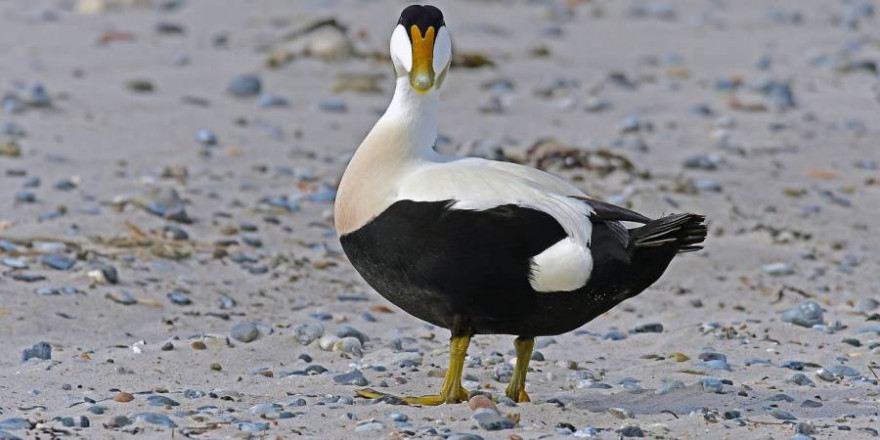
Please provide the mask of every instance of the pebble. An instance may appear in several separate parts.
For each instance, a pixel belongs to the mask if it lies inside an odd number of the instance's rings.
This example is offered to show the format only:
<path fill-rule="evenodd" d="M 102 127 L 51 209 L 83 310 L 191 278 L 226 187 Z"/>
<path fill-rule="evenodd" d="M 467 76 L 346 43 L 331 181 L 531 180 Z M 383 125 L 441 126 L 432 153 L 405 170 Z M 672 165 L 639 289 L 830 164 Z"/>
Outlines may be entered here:
<path fill-rule="evenodd" d="M 155 395 L 147 397 L 146 401 L 149 405 L 154 406 L 179 406 L 179 403 L 165 396 L 158 395 Z"/>
<path fill-rule="evenodd" d="M 514 371 L 514 367 L 507 363 L 500 363 L 494 366 L 493 373 L 493 378 L 499 382 L 504 383 L 509 383 L 512 378 Z"/>
<path fill-rule="evenodd" d="M 663 333 L 663 325 L 659 323 L 649 323 L 647 324 L 643 324 L 636 327 L 630 330 L 630 333 L 634 334 L 643 333 Z"/>
<path fill-rule="evenodd" d="M 197 399 L 205 396 L 206 394 L 204 391 L 195 389 L 188 389 L 184 391 L 183 396 L 188 399 Z"/>
<path fill-rule="evenodd" d="M 360 370 L 355 369 L 347 373 L 337 375 L 333 377 L 334 382 L 338 384 L 349 385 L 364 386 L 368 385 L 368 381 Z"/>
<path fill-rule="evenodd" d="M 382 422 L 374 421 L 360 424 L 355 427 L 354 431 L 359 433 L 363 432 L 380 431 L 385 429 L 385 425 Z"/>
<path fill-rule="evenodd" d="M 27 191 L 20 191 L 15 193 L 15 201 L 19 203 L 35 203 L 37 200 L 36 196 L 33 192 Z"/>
<path fill-rule="evenodd" d="M 794 420 L 798 419 L 794 415 L 787 411 L 778 408 L 774 408 L 768 412 L 769 414 L 776 419 L 788 421 Z"/>
<path fill-rule="evenodd" d="M 823 314 L 822 307 L 814 301 L 805 301 L 797 306 L 783 312 L 782 321 L 805 327 L 812 327 L 823 323 Z"/>
<path fill-rule="evenodd" d="M 721 380 L 717 378 L 713 377 L 705 377 L 701 379 L 701 385 L 704 391 L 712 393 L 721 393 L 723 388 L 723 384 Z"/>
<path fill-rule="evenodd" d="M 104 295 L 109 299 L 119 304 L 126 305 L 133 305 L 138 303 L 138 300 L 128 292 L 123 290 L 113 291 Z"/>
<path fill-rule="evenodd" d="M 241 431 L 256 432 L 267 431 L 269 428 L 269 424 L 265 422 L 257 422 L 244 421 L 240 422 L 236 422 L 235 426 Z"/>
<path fill-rule="evenodd" d="M 685 384 L 681 381 L 675 380 L 670 381 L 664 381 L 659 388 L 655 390 L 655 394 L 659 395 L 663 395 L 671 393 L 675 391 L 684 389 L 686 388 Z"/>
<path fill-rule="evenodd" d="M 796 373 L 790 377 L 786 382 L 791 383 L 802 386 L 811 386 L 815 383 L 810 379 L 803 373 Z"/>
<path fill-rule="evenodd" d="M 855 307 L 859 311 L 864 313 L 868 313 L 878 308 L 880 305 L 877 301 L 871 298 L 865 298 L 867 299 L 862 299 L 857 302 Z"/>
<path fill-rule="evenodd" d="M 360 343 L 362 344 L 369 340 L 369 337 L 360 331 L 350 326 L 345 325 L 340 327 L 336 330 L 336 336 L 340 338 L 353 337 L 359 340 Z"/>
<path fill-rule="evenodd" d="M 123 415 L 119 415 L 111 418 L 105 425 L 105 427 L 112 428 L 119 428 L 127 426 L 133 422 L 129 418 Z"/>
<path fill-rule="evenodd" d="M 627 334 L 615 328 L 611 328 L 605 333 L 603 337 L 604 340 L 610 340 L 615 341 L 622 340 L 627 338 Z"/>
<path fill-rule="evenodd" d="M 75 262 L 74 260 L 70 258 L 63 255 L 57 254 L 49 254 L 43 256 L 40 260 L 42 264 L 50 268 L 61 271 L 65 271 L 70 269 L 74 266 Z"/>
<path fill-rule="evenodd" d="M 138 413 L 133 416 L 134 421 L 141 420 L 147 423 L 156 425 L 168 428 L 173 428 L 177 426 L 168 416 L 162 414 L 152 413 Z"/>
<path fill-rule="evenodd" d="M 0 258 L 0 264 L 15 269 L 27 269 L 29 266 L 27 262 L 23 259 L 11 258 Z"/>
<path fill-rule="evenodd" d="M 185 294 L 181 292 L 177 291 L 172 291 L 167 294 L 168 298 L 173 304 L 182 306 L 191 305 L 192 303 L 191 299 Z"/>
<path fill-rule="evenodd" d="M 252 323 L 241 323 L 236 325 L 231 329 L 230 334 L 232 338 L 241 342 L 248 343 L 254 341 L 260 336 L 260 332 L 256 324 Z"/>
<path fill-rule="evenodd" d="M 616 431 L 623 437 L 644 437 L 644 432 L 638 425 L 631 424 L 623 426 Z"/>
<path fill-rule="evenodd" d="M 263 108 L 283 108 L 289 106 L 289 102 L 287 98 L 278 95 L 268 94 L 261 94 L 257 100 L 258 107 Z"/>
<path fill-rule="evenodd" d="M 497 410 L 493 410 L 489 408 L 478 408 L 473 415 L 474 420 L 476 420 L 480 427 L 486 430 L 492 431 L 516 428 L 516 424 L 508 418 L 500 414 Z"/>
<path fill-rule="evenodd" d="M 178 193 L 174 188 L 168 187 L 155 188 L 148 192 L 143 208 L 148 212 L 154 215 L 170 220 L 177 221 L 183 223 L 188 223 L 192 222 L 186 212 L 183 201 Z"/>
<path fill-rule="evenodd" d="M 330 113 L 344 113 L 348 111 L 348 107 L 345 101 L 340 98 L 328 98 L 321 101 L 318 107 L 323 111 Z"/>
<path fill-rule="evenodd" d="M 21 361 L 25 362 L 31 359 L 49 360 L 51 359 L 52 349 L 51 345 L 45 342 L 41 342 L 36 344 L 30 348 L 23 350 L 21 357 Z"/>
<path fill-rule="evenodd" d="M 216 135 L 212 131 L 204 129 L 196 131 L 195 137 L 196 141 L 205 146 L 214 146 L 218 144 L 218 139 Z"/>
<path fill-rule="evenodd" d="M 296 340 L 303 345 L 308 345 L 322 336 L 324 332 L 324 327 L 319 323 L 304 323 L 295 327 L 293 332 Z"/>
<path fill-rule="evenodd" d="M 125 392 L 121 392 L 112 398 L 116 402 L 125 403 L 130 402 L 134 400 L 134 396 L 132 394 Z"/>
<path fill-rule="evenodd" d="M 861 374 L 855 369 L 851 367 L 844 365 L 836 365 L 828 368 L 827 367 L 827 371 L 836 376 L 845 377 L 855 377 Z"/>
<path fill-rule="evenodd" d="M 491 399 L 485 395 L 481 394 L 477 394 L 470 398 L 468 402 L 469 406 L 471 410 L 476 410 L 480 408 L 486 408 L 498 411 L 497 406 L 493 403 Z"/>
<path fill-rule="evenodd" d="M 262 82 L 258 76 L 249 74 L 245 74 L 236 77 L 231 80 L 227 88 L 227 92 L 231 95 L 236 97 L 243 98 L 252 97 L 258 95 L 262 89 Z"/>
<path fill-rule="evenodd" d="M 783 263 L 774 263 L 763 266 L 763 271 L 769 275 L 774 276 L 785 276 L 794 274 L 795 270 L 787 264 Z"/>
<path fill-rule="evenodd" d="M 8 418 L 0 421 L 0 429 L 7 430 L 27 430 L 32 429 L 34 425 L 26 419 L 22 418 Z"/>
<path fill-rule="evenodd" d="M 683 164 L 685 168 L 709 171 L 717 170 L 722 161 L 721 155 L 713 154 L 709 154 L 707 155 L 699 155 L 693 156 L 685 160 Z"/>

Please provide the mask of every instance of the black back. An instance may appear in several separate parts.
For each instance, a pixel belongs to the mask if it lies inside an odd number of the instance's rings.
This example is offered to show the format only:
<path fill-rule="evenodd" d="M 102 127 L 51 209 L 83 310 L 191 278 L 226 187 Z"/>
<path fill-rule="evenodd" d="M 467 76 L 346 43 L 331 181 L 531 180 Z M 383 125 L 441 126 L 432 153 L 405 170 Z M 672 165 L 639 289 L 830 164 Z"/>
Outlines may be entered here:
<path fill-rule="evenodd" d="M 439 31 L 440 27 L 445 26 L 443 14 L 438 8 L 428 5 L 411 5 L 402 11 L 398 24 L 403 25 L 407 31 L 407 34 L 411 40 L 412 37 L 409 31 L 413 25 L 417 26 L 424 37 L 428 28 L 433 26 L 435 31 Z"/>

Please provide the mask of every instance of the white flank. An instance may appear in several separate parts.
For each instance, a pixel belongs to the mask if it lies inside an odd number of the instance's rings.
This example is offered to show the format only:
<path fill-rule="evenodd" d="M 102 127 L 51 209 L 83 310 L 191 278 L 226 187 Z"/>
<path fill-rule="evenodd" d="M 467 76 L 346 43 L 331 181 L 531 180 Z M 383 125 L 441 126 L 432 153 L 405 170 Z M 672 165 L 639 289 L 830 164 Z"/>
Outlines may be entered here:
<path fill-rule="evenodd" d="M 567 292 L 576 290 L 586 285 L 592 270 L 593 262 L 589 248 L 569 237 L 558 242 L 540 254 L 532 258 L 532 272 L 529 280 L 532 288 L 539 292 Z"/>

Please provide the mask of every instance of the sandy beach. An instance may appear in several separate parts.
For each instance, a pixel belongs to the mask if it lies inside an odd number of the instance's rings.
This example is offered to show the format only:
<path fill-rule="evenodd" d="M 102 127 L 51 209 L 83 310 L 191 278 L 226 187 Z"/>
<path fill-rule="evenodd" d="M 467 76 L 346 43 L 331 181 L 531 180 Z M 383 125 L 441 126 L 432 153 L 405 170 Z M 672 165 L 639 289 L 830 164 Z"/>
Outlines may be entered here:
<path fill-rule="evenodd" d="M 703 251 L 678 257 L 657 284 L 572 333 L 539 339 L 527 387 L 532 403 L 496 403 L 513 428 L 493 429 L 477 420 L 467 404 L 432 407 L 402 406 L 356 398 L 354 390 L 367 386 L 394 394 L 419 395 L 437 391 L 448 357 L 448 330 L 427 325 L 390 304 L 364 283 L 343 255 L 333 227 L 334 190 L 349 158 L 389 102 L 395 80 L 387 45 L 404 0 L 0 0 L 0 439 L 62 438 L 536 439 L 569 437 L 695 439 L 868 439 L 880 436 L 880 263 L 880 170 L 880 5 L 877 1 L 531 0 L 440 1 L 457 53 L 442 92 L 439 152 L 524 162 L 562 176 L 595 197 L 656 217 L 678 211 L 706 214 L 710 232 Z M 513 353 L 512 336 L 478 336 L 469 347 L 464 387 L 503 397 Z"/>

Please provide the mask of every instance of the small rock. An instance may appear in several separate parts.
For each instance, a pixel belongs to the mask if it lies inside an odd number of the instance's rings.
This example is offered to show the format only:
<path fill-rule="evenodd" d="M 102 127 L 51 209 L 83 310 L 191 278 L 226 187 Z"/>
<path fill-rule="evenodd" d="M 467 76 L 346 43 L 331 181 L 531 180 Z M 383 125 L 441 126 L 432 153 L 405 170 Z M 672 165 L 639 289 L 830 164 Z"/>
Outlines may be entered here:
<path fill-rule="evenodd" d="M 701 379 L 701 384 L 704 391 L 712 393 L 721 393 L 723 388 L 723 384 L 721 380 L 717 378 L 713 377 L 705 377 Z"/>
<path fill-rule="evenodd" d="M 132 394 L 125 392 L 121 392 L 112 398 L 116 402 L 125 403 L 130 402 L 134 400 L 134 396 Z"/>
<path fill-rule="evenodd" d="M 289 101 L 285 98 L 281 96 L 277 95 L 269 94 L 262 94 L 257 100 L 258 107 L 263 108 L 281 108 L 289 106 Z"/>
<path fill-rule="evenodd" d="M 871 298 L 866 298 L 868 299 L 863 299 L 858 301 L 855 306 L 858 311 L 865 313 L 869 313 L 878 308 L 880 305 L 877 301 Z"/>
<path fill-rule="evenodd" d="M 638 425 L 630 424 L 622 427 L 616 431 L 623 437 L 644 437 L 644 432 Z"/>
<path fill-rule="evenodd" d="M 51 358 L 52 346 L 45 342 L 41 342 L 36 344 L 30 348 L 23 350 L 21 358 L 22 362 L 25 362 L 29 360 L 34 358 L 44 360 L 50 360 Z"/>
<path fill-rule="evenodd" d="M 660 387 L 656 391 L 655 389 L 655 394 L 659 395 L 663 395 L 668 394 L 677 390 L 685 389 L 686 388 L 685 384 L 681 381 L 675 380 L 670 381 L 664 381 Z"/>
<path fill-rule="evenodd" d="M 647 324 L 643 324 L 636 327 L 630 330 L 630 333 L 634 334 L 643 333 L 663 333 L 663 325 L 659 323 L 649 323 Z"/>
<path fill-rule="evenodd" d="M 146 401 L 149 405 L 154 406 L 162 406 L 160 407 L 169 406 L 179 406 L 179 403 L 165 396 L 158 395 L 155 395 L 147 397 Z"/>
<path fill-rule="evenodd" d="M 363 344 L 370 339 L 365 334 L 354 328 L 350 326 L 345 325 L 340 327 L 336 331 L 336 336 L 340 338 L 353 337 L 359 340 Z"/>
<path fill-rule="evenodd" d="M 505 383 L 509 383 L 512 377 L 514 370 L 513 366 L 505 362 L 497 364 L 494 368 L 493 373 L 493 378 L 499 382 Z"/>
<path fill-rule="evenodd" d="M 216 135 L 212 131 L 203 129 L 197 131 L 195 135 L 196 141 L 205 146 L 214 146 L 218 144 L 218 139 Z"/>
<path fill-rule="evenodd" d="M 763 266 L 763 271 L 769 275 L 774 276 L 784 276 L 791 275 L 795 273 L 794 269 L 790 266 L 784 263 L 774 263 Z"/>
<path fill-rule="evenodd" d="M 40 261 L 44 265 L 53 269 L 57 270 L 64 271 L 68 270 L 74 266 L 75 262 L 74 260 L 70 258 L 63 255 L 57 254 L 49 254 L 43 256 Z"/>
<path fill-rule="evenodd" d="M 168 298 L 173 304 L 182 306 L 191 305 L 192 303 L 191 299 L 185 294 L 181 292 L 176 291 L 172 291 L 167 294 Z"/>
<path fill-rule="evenodd" d="M 492 431 L 515 428 L 516 424 L 508 418 L 502 415 L 496 410 L 485 408 L 480 408 L 475 411 L 473 417 L 477 422 L 481 428 Z"/>
<path fill-rule="evenodd" d="M 354 432 L 363 432 L 380 431 L 386 429 L 383 423 L 376 421 L 372 421 L 374 422 L 369 422 L 360 424 L 354 428 Z"/>
<path fill-rule="evenodd" d="M 491 409 L 497 411 L 497 406 L 486 396 L 482 394 L 478 394 L 470 398 L 469 402 L 469 406 L 472 410 L 476 410 L 480 408 L 486 408 Z"/>
<path fill-rule="evenodd" d="M 796 420 L 796 417 L 789 412 L 778 408 L 774 408 L 768 412 L 769 414 L 776 419 L 783 420 L 787 421 Z"/>
<path fill-rule="evenodd" d="M 806 327 L 810 327 L 824 323 L 823 322 L 823 314 L 822 307 L 814 301 L 805 301 L 797 306 L 783 312 L 782 321 Z"/>
<path fill-rule="evenodd" d="M 294 337 L 301 345 L 308 345 L 323 335 L 324 331 L 324 327 L 319 323 L 303 323 L 293 329 Z"/>
<path fill-rule="evenodd" d="M 369 383 L 360 370 L 355 369 L 350 372 L 338 375 L 333 378 L 334 382 L 338 384 L 348 385 L 365 386 Z"/>
<path fill-rule="evenodd" d="M 802 386 L 811 386 L 815 383 L 810 379 L 803 373 L 796 373 L 790 377 L 786 382 L 791 383 Z"/>
<path fill-rule="evenodd" d="M 241 98 L 253 97 L 259 94 L 262 89 L 262 84 L 260 78 L 255 75 L 246 74 L 235 77 L 229 84 L 226 91 L 233 96 Z"/>
<path fill-rule="evenodd" d="M 107 293 L 105 296 L 109 299 L 117 303 L 124 305 L 130 305 L 137 304 L 138 300 L 134 297 L 128 292 L 123 290 Z"/>
<path fill-rule="evenodd" d="M 132 422 L 128 417 L 121 415 L 117 416 L 113 416 L 104 426 L 108 428 L 119 428 L 127 426 L 131 424 Z"/>
<path fill-rule="evenodd" d="M 27 430 L 32 429 L 34 425 L 26 419 L 22 418 L 8 418 L 0 421 L 0 429 L 7 430 Z"/>
<path fill-rule="evenodd" d="M 186 212 L 183 201 L 178 193 L 174 188 L 168 187 L 160 187 L 152 190 L 148 193 L 143 204 L 143 209 L 152 214 L 170 220 L 177 221 L 183 223 L 190 223 L 191 221 Z"/>
<path fill-rule="evenodd" d="M 162 414 L 152 413 L 138 413 L 133 416 L 134 420 L 141 420 L 148 423 L 168 428 L 173 428 L 177 426 L 168 416 Z"/>
<path fill-rule="evenodd" d="M 257 339 L 260 335 L 260 331 L 254 323 L 241 323 L 236 325 L 231 329 L 230 334 L 232 338 L 241 342 L 248 343 Z"/>

